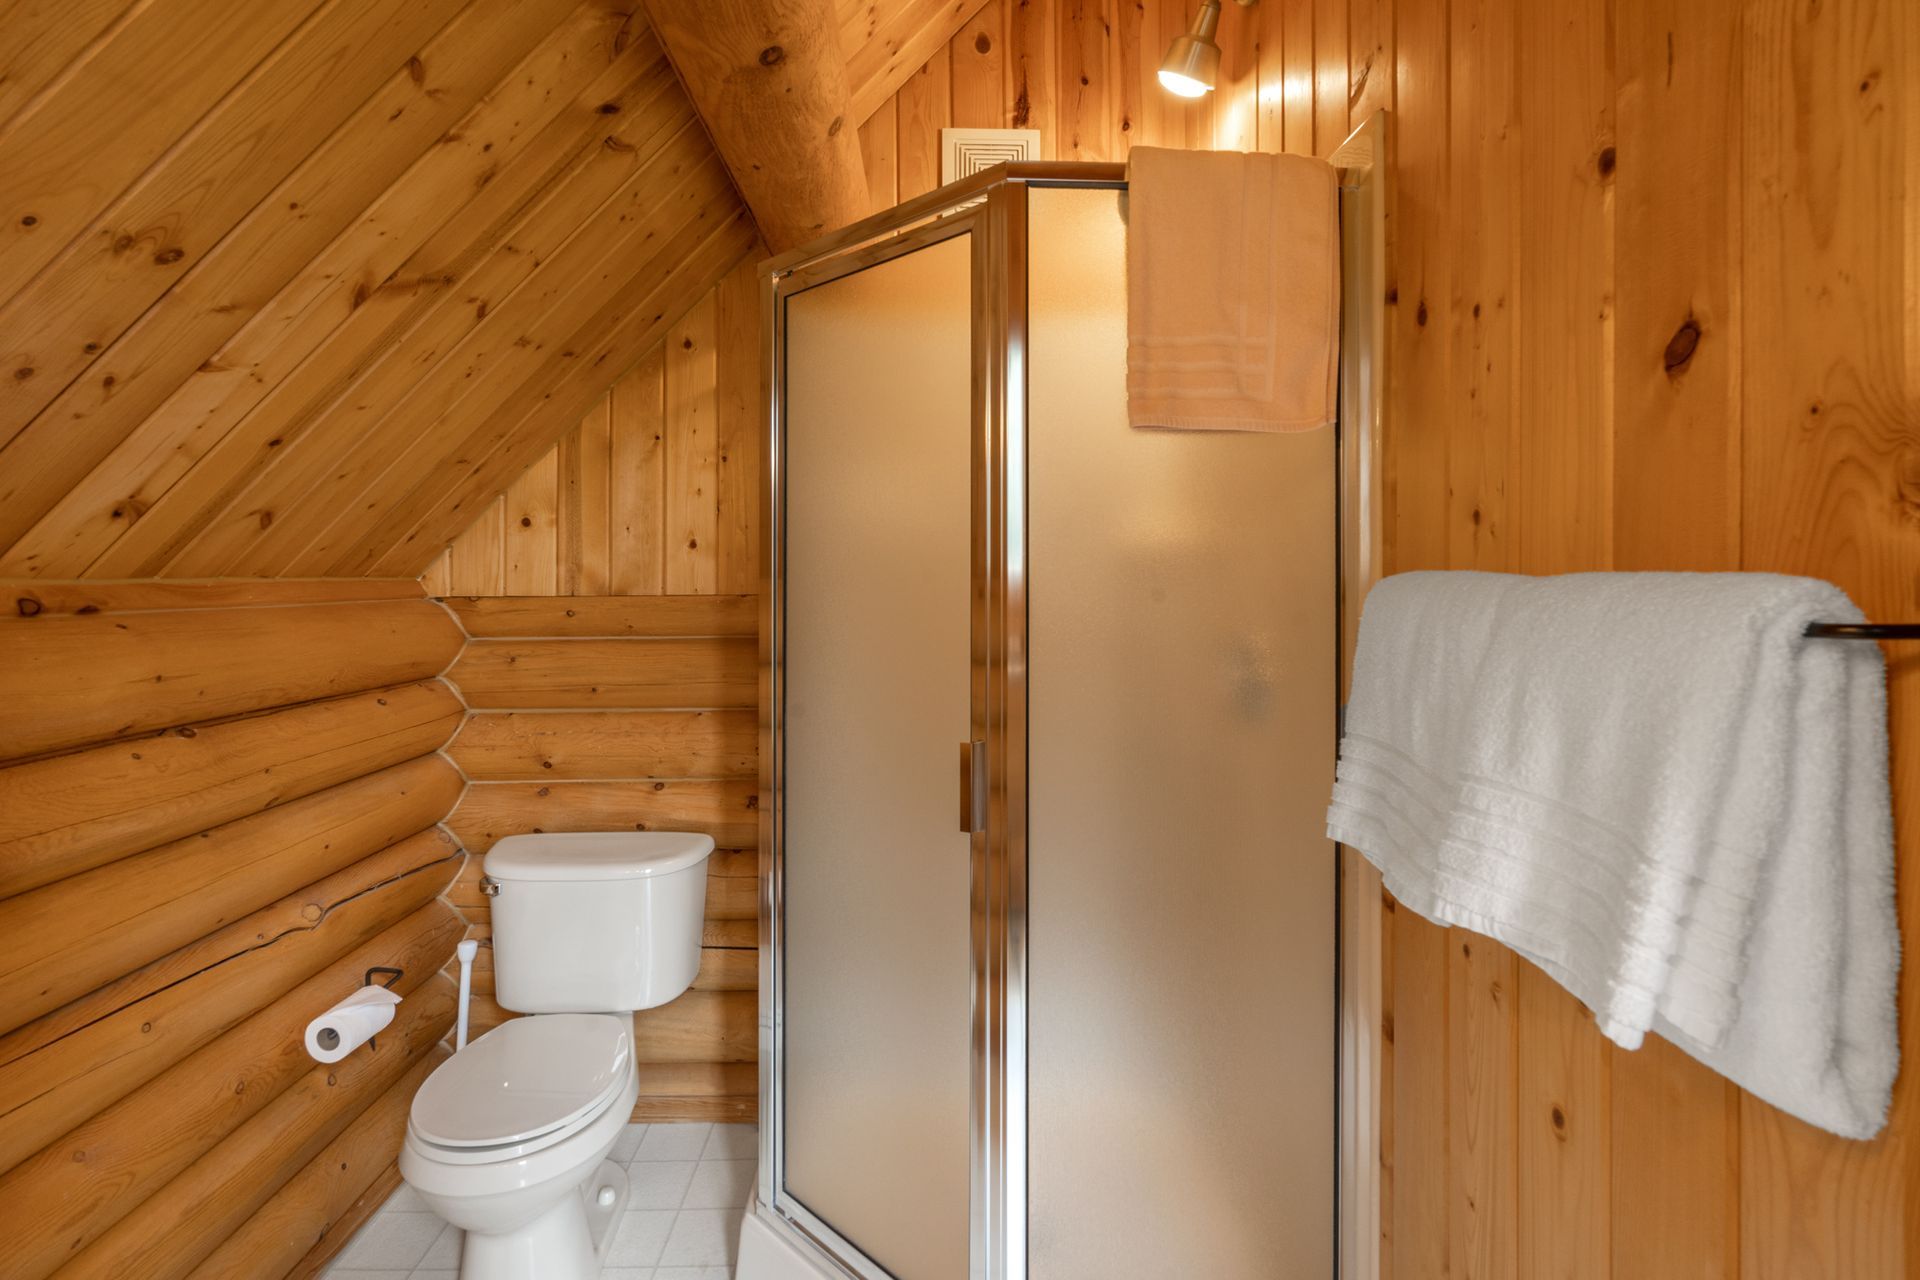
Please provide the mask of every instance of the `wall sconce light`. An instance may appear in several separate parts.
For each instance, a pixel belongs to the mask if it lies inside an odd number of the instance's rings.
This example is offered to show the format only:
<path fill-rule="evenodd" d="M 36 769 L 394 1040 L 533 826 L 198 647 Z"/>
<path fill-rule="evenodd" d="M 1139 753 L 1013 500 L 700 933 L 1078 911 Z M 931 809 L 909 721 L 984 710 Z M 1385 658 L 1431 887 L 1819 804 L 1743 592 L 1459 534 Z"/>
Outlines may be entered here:
<path fill-rule="evenodd" d="M 1201 0 L 1200 7 L 1187 34 L 1175 37 L 1158 72 L 1161 85 L 1168 91 L 1181 97 L 1198 98 L 1213 90 L 1217 82 L 1222 53 L 1215 37 L 1221 10 L 1220 0 Z M 1256 0 L 1237 0 L 1242 7 L 1250 7 Z"/>

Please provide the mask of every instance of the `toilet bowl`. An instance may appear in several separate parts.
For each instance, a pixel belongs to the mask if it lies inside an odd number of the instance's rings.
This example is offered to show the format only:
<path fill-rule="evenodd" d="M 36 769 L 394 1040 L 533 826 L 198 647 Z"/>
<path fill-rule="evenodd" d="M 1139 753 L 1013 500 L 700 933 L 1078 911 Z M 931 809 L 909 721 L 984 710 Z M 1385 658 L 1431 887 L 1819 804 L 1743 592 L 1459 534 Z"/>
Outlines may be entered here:
<path fill-rule="evenodd" d="M 607 1158 L 632 1113 L 639 1091 L 631 1012 L 666 1004 L 689 988 L 699 968 L 709 837 L 680 833 L 539 833 L 503 838 L 487 853 L 482 887 L 491 902 L 496 998 L 504 1008 L 533 1015 L 506 1022 L 471 1042 L 430 1074 L 412 1101 L 399 1172 L 437 1215 L 466 1232 L 460 1274 L 463 1280 L 593 1280 L 600 1272 L 600 1255 L 626 1198 L 626 1174 Z"/>
<path fill-rule="evenodd" d="M 638 1090 L 628 1018 L 598 1014 L 553 1014 L 513 1020 L 485 1034 L 434 1072 L 415 1098 L 400 1161 L 402 1175 L 436 1214 L 466 1232 L 461 1271 L 464 1280 L 590 1280 L 600 1272 L 593 1222 L 611 1223 L 625 1200 L 625 1174 L 606 1160 L 633 1109 Z"/>

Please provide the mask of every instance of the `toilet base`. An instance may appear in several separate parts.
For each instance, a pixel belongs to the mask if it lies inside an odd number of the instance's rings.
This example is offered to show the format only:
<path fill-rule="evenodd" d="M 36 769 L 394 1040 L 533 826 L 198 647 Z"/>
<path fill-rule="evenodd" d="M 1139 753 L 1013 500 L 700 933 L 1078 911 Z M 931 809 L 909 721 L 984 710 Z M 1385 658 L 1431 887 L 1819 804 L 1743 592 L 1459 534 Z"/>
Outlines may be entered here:
<path fill-rule="evenodd" d="M 626 1170 L 612 1160 L 606 1160 L 582 1187 L 580 1193 L 596 1257 L 604 1261 L 612 1236 L 629 1199 L 629 1184 Z M 612 1199 L 606 1198 L 609 1191 L 613 1192 Z"/>
<path fill-rule="evenodd" d="M 596 1280 L 615 1227 L 628 1199 L 627 1174 L 611 1160 L 603 1162 L 590 1178 L 541 1217 L 510 1234 L 496 1236 L 469 1231 L 464 1238 L 460 1272 L 461 1280 Z"/>

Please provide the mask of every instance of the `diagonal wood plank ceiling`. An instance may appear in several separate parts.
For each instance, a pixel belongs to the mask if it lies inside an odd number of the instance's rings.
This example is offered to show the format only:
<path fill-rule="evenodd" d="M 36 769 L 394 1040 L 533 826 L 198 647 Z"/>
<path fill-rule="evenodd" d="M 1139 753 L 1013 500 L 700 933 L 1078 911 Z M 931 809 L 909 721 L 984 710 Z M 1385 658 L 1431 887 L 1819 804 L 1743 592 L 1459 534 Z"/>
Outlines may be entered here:
<path fill-rule="evenodd" d="M 6 0 L 0 0 L 0 577 L 378 576 L 419 573 L 482 504 L 538 458 L 758 240 L 754 224 L 636 0 Z M 978 0 L 867 0 L 838 6 L 860 102 L 882 101 L 920 43 L 962 22 Z"/>

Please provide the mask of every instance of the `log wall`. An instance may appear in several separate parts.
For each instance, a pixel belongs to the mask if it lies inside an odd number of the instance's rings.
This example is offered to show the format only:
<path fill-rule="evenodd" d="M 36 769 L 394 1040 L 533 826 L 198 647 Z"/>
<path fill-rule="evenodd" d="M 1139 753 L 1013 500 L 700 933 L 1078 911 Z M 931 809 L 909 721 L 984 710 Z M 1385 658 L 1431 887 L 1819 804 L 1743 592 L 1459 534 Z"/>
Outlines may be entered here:
<path fill-rule="evenodd" d="M 8 584 L 0 617 L 0 964 L 0 1205 L 7 1276 L 280 1276 L 339 1240 L 341 1220 L 392 1165 L 411 1092 L 439 1057 L 454 1014 L 454 989 L 441 972 L 467 925 L 443 897 L 465 858 L 441 823 L 466 783 L 442 753 L 466 713 L 441 676 L 465 643 L 460 627 L 413 582 L 292 582 Z M 306 1022 L 358 986 L 370 965 L 400 966 L 404 999 L 391 1030 L 338 1064 L 315 1065 L 301 1044 Z"/>
<path fill-rule="evenodd" d="M 507 835 L 538 831 L 684 830 L 710 834 L 719 845 L 709 869 L 703 961 L 692 989 L 665 1006 L 636 1014 L 634 1031 L 642 1085 L 636 1120 L 752 1120 L 757 1111 L 757 862 L 755 598 L 711 596 L 455 598 L 446 601 L 472 637 L 448 676 L 473 710 L 447 753 L 472 782 L 447 825 L 476 856 Z M 483 941 L 475 971 L 474 1035 L 514 1015 L 494 1003 L 488 900 L 478 892 L 483 859 L 474 857 L 450 895 Z"/>

